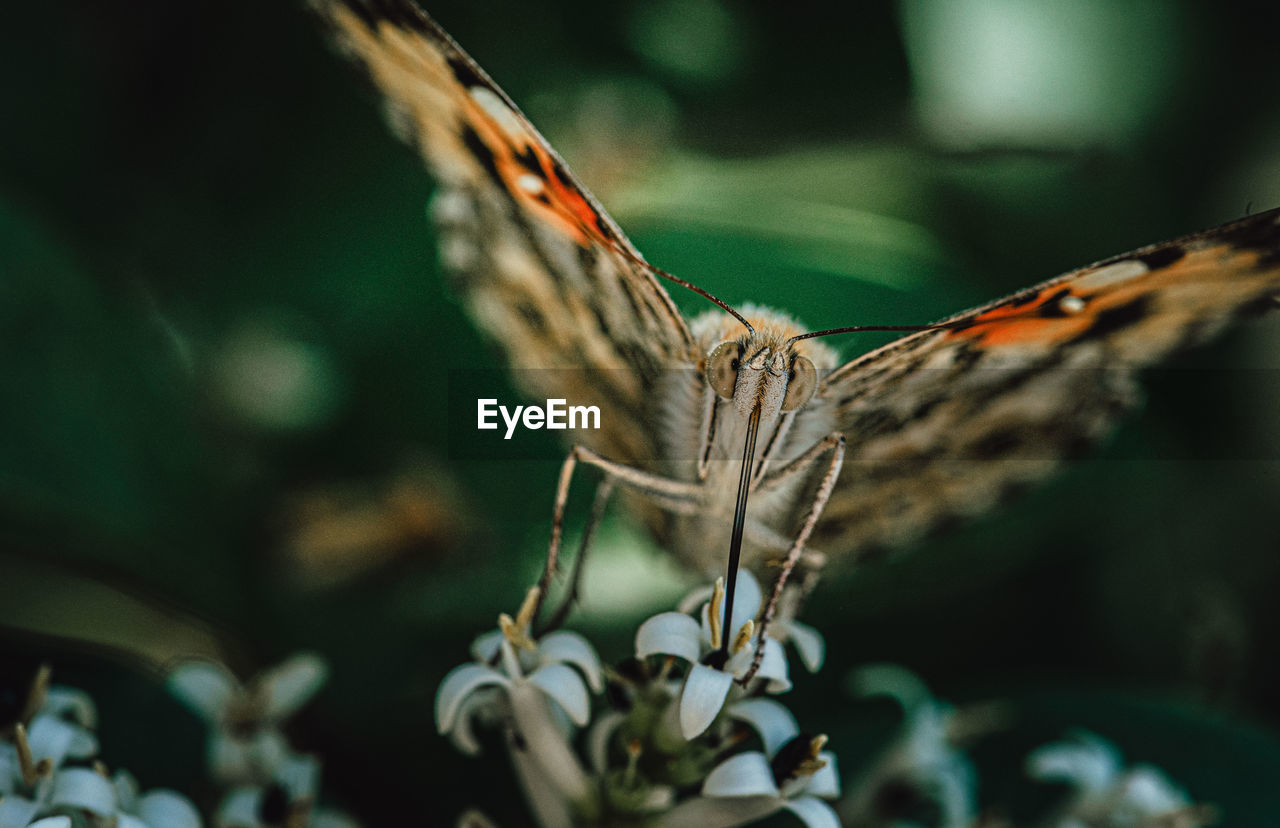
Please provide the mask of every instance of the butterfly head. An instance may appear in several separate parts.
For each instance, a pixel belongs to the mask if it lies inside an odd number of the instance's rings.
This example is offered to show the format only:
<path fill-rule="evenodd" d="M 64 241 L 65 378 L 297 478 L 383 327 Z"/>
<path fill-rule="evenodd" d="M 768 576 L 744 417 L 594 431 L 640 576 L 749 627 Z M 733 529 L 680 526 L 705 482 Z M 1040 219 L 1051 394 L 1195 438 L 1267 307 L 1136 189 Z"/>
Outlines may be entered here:
<path fill-rule="evenodd" d="M 787 336 L 794 332 L 789 325 L 777 324 L 783 320 L 764 320 L 739 337 L 721 340 L 711 348 L 705 363 L 705 377 L 710 387 L 720 398 L 732 401 L 735 410 L 743 417 L 749 417 L 752 411 L 758 409 L 762 418 L 768 420 L 804 406 L 814 394 L 818 383 L 818 370 L 812 358 L 797 350 Z M 825 353 L 812 355 L 826 364 Z"/>
<path fill-rule="evenodd" d="M 745 417 L 758 407 L 763 418 L 771 418 L 779 413 L 796 410 L 808 402 L 817 386 L 817 370 L 810 359 L 789 349 L 783 349 L 760 342 L 758 337 L 751 336 L 742 341 L 726 341 L 716 346 L 707 358 L 706 378 L 711 387 L 719 397 L 733 401 L 735 410 Z"/>

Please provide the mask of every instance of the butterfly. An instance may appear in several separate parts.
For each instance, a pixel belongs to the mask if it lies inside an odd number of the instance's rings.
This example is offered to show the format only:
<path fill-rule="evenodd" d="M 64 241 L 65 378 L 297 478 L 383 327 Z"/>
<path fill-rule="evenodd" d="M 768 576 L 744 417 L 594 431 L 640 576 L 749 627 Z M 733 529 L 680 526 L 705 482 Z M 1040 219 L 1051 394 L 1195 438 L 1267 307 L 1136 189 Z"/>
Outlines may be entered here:
<path fill-rule="evenodd" d="M 343 49 L 360 64 L 383 95 L 393 131 L 420 151 L 440 186 L 433 205 L 442 259 L 476 321 L 503 346 L 517 379 L 531 397 L 558 397 L 602 408 L 602 429 L 582 432 L 560 482 L 560 504 L 575 463 L 595 465 L 616 481 L 659 541 L 697 571 L 719 570 L 738 515 L 745 561 L 752 565 L 803 548 L 813 561 L 902 546 L 947 523 L 986 511 L 1098 441 L 1137 399 L 1137 371 L 1211 337 L 1236 320 L 1273 307 L 1280 292 L 1280 210 L 1259 213 L 1220 227 L 1103 260 L 912 332 L 847 362 L 786 314 L 753 306 L 717 308 L 688 320 L 676 308 L 662 281 L 692 286 L 649 264 L 509 98 L 434 21 L 407 0 L 312 0 Z"/>

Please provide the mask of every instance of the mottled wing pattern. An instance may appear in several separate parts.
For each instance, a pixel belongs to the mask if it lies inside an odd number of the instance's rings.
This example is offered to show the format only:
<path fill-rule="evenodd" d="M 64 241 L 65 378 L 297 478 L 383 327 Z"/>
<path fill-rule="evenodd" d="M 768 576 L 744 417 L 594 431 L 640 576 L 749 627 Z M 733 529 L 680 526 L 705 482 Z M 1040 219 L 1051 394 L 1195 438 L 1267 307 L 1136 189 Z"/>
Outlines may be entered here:
<path fill-rule="evenodd" d="M 651 404 L 661 371 L 695 361 L 694 342 L 681 315 L 638 252 L 510 100 L 440 27 L 407 0 L 313 0 L 313 5 L 333 29 L 340 46 L 361 63 L 386 100 L 389 120 L 399 136 L 419 149 L 440 184 L 433 211 L 441 230 L 441 254 L 475 318 L 504 345 L 517 379 L 531 396 L 557 397 L 602 407 L 601 431 L 580 432 L 580 440 L 622 462 L 649 466 L 656 453 Z"/>
<path fill-rule="evenodd" d="M 840 480 L 815 535 L 814 546 L 830 553 L 863 552 L 900 545 L 953 520 L 984 511 L 1011 492 L 1048 474 L 1062 460 L 1076 455 L 1100 438 L 1120 413 L 1136 402 L 1135 373 L 1178 350 L 1207 340 L 1233 320 L 1273 306 L 1280 293 L 1280 210 L 1272 210 L 1205 232 L 1105 260 L 945 320 L 949 328 L 910 335 L 843 365 L 826 378 L 820 393 L 838 407 L 840 428 L 848 438 L 848 452 Z"/>

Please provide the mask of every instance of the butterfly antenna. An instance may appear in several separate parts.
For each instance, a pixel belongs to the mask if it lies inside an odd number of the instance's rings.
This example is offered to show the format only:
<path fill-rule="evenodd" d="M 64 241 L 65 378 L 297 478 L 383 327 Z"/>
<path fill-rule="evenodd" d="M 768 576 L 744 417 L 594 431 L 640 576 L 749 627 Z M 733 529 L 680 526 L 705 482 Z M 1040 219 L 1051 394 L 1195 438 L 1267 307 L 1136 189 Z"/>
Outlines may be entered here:
<path fill-rule="evenodd" d="M 754 406 L 749 419 L 741 473 L 738 489 L 730 544 L 721 645 L 714 658 L 720 663 L 712 666 L 722 667 L 729 659 L 731 642 L 733 638 L 732 611 L 736 588 L 736 578 L 740 565 L 741 550 L 745 526 L 747 500 L 750 488 L 751 470 L 760 418 L 760 406 Z"/>
<path fill-rule="evenodd" d="M 844 333 L 871 332 L 913 332 L 950 329 L 956 326 L 950 324 L 940 323 L 921 325 L 867 325 L 853 326 L 810 332 L 792 337 L 785 342 L 784 349 L 788 348 L 794 343 L 801 340 L 815 338 Z"/>
<path fill-rule="evenodd" d="M 754 334 L 756 329 L 737 311 L 725 302 L 704 289 L 674 275 L 640 260 L 641 264 L 655 274 L 676 284 L 688 289 L 709 300 L 731 315 L 745 326 L 750 333 Z"/>
<path fill-rule="evenodd" d="M 963 329 L 976 325 L 973 316 L 965 315 L 966 317 L 943 322 L 921 325 L 865 325 L 844 327 L 811 332 L 791 337 L 783 347 L 788 347 L 796 341 L 845 333 L 870 332 L 916 332 L 934 330 L 952 330 Z M 1002 322 L 1021 319 L 1042 319 L 1042 315 L 1037 309 L 1027 313 L 1017 313 L 1005 315 L 991 322 Z"/>

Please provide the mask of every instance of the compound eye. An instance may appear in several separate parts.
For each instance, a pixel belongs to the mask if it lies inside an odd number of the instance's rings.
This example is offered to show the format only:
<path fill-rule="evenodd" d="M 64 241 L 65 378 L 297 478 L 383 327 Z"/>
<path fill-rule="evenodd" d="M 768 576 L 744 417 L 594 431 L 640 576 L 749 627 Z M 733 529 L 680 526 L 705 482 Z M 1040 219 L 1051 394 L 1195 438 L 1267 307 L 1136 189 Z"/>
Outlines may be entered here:
<path fill-rule="evenodd" d="M 717 395 L 725 399 L 732 399 L 738 373 L 742 351 L 742 344 L 734 342 L 722 342 L 712 351 L 706 362 L 706 379 Z"/>
<path fill-rule="evenodd" d="M 816 368 L 810 360 L 803 356 L 797 356 L 792 366 L 783 402 L 781 407 L 783 411 L 792 411 L 804 405 L 812 396 L 817 386 L 817 375 Z"/>

